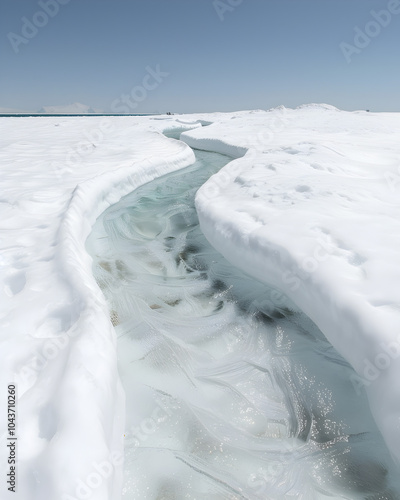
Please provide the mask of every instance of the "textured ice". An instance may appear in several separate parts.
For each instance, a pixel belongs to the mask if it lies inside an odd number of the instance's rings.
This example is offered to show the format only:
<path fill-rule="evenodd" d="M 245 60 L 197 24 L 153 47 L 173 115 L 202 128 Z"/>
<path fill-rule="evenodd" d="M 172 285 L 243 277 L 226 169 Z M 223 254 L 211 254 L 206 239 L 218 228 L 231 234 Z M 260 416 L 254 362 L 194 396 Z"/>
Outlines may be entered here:
<path fill-rule="evenodd" d="M 77 497 L 77 487 L 91 479 L 95 465 L 123 451 L 124 399 L 117 370 L 116 341 L 110 318 L 116 326 L 120 319 L 116 311 L 110 312 L 91 271 L 92 262 L 83 245 L 97 216 L 136 187 L 194 162 L 193 152 L 181 142 L 163 137 L 160 131 L 194 129 L 181 136 L 189 145 L 238 157 L 203 187 L 197 201 L 202 229 L 214 246 L 238 267 L 286 292 L 313 320 L 360 376 L 355 381 L 348 365 L 343 363 L 343 384 L 353 392 L 355 403 L 345 398 L 350 392 L 331 387 L 335 403 L 350 413 L 351 405 L 365 405 L 365 385 L 373 414 L 393 456 L 399 452 L 399 373 L 396 340 L 399 322 L 398 214 L 399 114 L 347 113 L 327 107 L 310 106 L 297 110 L 252 111 L 167 117 L 0 118 L 0 228 L 0 314 L 2 347 L 0 357 L 0 409 L 5 416 L 6 388 L 10 382 L 18 385 L 18 494 L 25 499 Z M 355 476 L 341 478 L 345 488 L 354 487 L 377 488 L 390 498 L 391 468 L 371 421 L 367 431 L 356 438 L 348 469 L 367 460 Z M 188 409 L 182 427 L 196 437 L 199 418 L 214 435 L 204 454 L 222 457 L 215 444 L 221 436 L 237 436 L 246 444 L 263 424 L 248 422 L 254 434 L 245 429 L 239 404 L 236 425 L 241 425 L 239 434 L 225 424 L 215 425 L 215 415 Z M 220 475 L 212 479 L 210 464 L 196 461 L 187 465 L 183 454 L 177 459 L 169 453 L 163 489 L 167 498 L 174 498 L 176 484 L 169 481 L 178 460 L 185 471 L 202 470 L 212 488 L 227 483 L 226 469 L 221 464 Z M 242 323 L 231 330 L 232 348 L 262 356 L 280 360 L 285 335 L 276 348 L 262 333 L 271 311 L 260 306 L 261 341 L 238 348 Z M 216 311 L 237 319 L 235 302 L 225 299 L 224 279 L 216 279 L 208 293 L 204 278 L 204 292 L 187 306 L 206 312 L 212 295 Z M 90 491 L 93 500 L 119 499 L 123 472 L 116 463 L 109 475 Z M 247 394 L 248 387 L 237 389 L 253 403 L 281 416 L 285 406 L 263 403 L 263 384 L 270 384 L 263 360 L 254 369 L 268 380 L 255 380 L 254 401 Z M 138 409 L 137 419 L 165 416 L 163 394 L 156 409 L 151 386 L 147 395 L 149 404 Z M 201 382 L 203 389 L 207 378 L 237 385 L 236 373 L 217 363 Z M 168 303 L 155 294 L 149 307 L 157 320 L 161 309 L 185 308 L 173 291 Z M 154 237 L 161 228 L 144 214 L 134 228 L 146 238 Z M 138 337 L 138 358 L 164 350 L 165 342 L 154 345 Z M 307 366 L 324 385 L 325 365 L 314 369 L 308 357 L 307 334 L 297 350 L 305 353 Z M 143 293 L 163 279 L 164 269 L 155 258 L 144 264 L 160 274 L 143 286 Z M 174 381 L 177 391 L 186 391 L 179 363 L 165 378 L 165 384 Z M 249 463 L 252 491 L 265 486 L 265 468 L 260 472 Z M 205 316 L 204 328 L 192 334 L 205 344 L 204 331 L 215 326 L 213 316 Z M 204 393 L 224 405 L 226 385 L 220 384 L 220 391 Z M 194 344 L 176 351 L 177 361 L 190 359 Z M 337 358 L 328 347 L 323 349 L 326 366 L 337 366 Z M 139 480 L 148 485 L 150 472 L 137 461 Z M 124 274 L 124 266 L 114 261 L 103 265 L 113 271 Z M 182 260 L 192 265 L 194 249 L 183 249 Z M 212 352 L 226 355 L 226 341 L 212 346 Z M 154 366 L 145 367 L 141 378 L 151 380 Z M 5 471 L 6 447 L 2 440 L 0 464 Z M 280 383 L 275 386 L 278 396 L 293 386 Z M 193 367 L 202 366 L 203 357 L 197 350 Z M 330 346 L 316 333 L 318 346 Z M 181 227 L 186 221 L 177 215 L 174 223 Z M 6 420 L 1 420 L 1 433 L 4 441 Z M 242 488 L 244 476 L 232 478 Z M 298 375 L 305 385 L 314 380 Z M 160 487 L 158 480 L 150 485 L 157 492 Z M 180 443 L 189 442 L 181 430 Z M 231 456 L 241 464 L 244 455 Z M 373 454 L 371 435 L 377 436 Z M 294 467 L 305 467 L 296 457 Z M 164 458 L 153 463 L 161 469 Z M 172 253 L 179 247 L 169 241 Z M 162 367 L 162 356 L 153 360 Z M 361 421 L 369 420 L 365 409 Z M 356 410 L 352 418 L 360 420 Z"/>
<path fill-rule="evenodd" d="M 375 494 L 388 499 L 400 494 L 397 472 L 369 411 L 366 394 L 358 397 L 351 381 L 354 371 L 332 347 L 314 324 L 279 292 L 249 277 L 231 265 L 209 245 L 199 228 L 193 202 L 196 188 L 230 159 L 216 154 L 197 151 L 197 163 L 183 171 L 165 176 L 139 188 L 106 211 L 97 221 L 86 246 L 94 258 L 94 273 L 108 300 L 111 318 L 117 331 L 119 367 L 126 396 L 125 471 L 123 499 L 140 498 L 151 500 L 160 498 L 275 499 L 373 498 Z"/>
<path fill-rule="evenodd" d="M 0 153 L 1 165 L 0 188 L 1 229 L 0 292 L 0 314 L 2 347 L 0 357 L 0 410 L 6 416 L 7 384 L 16 383 L 18 396 L 18 496 L 23 500 L 78 498 L 86 492 L 79 481 L 87 481 L 96 470 L 94 466 L 108 460 L 112 469 L 91 492 L 93 499 L 118 499 L 121 489 L 122 469 L 109 460 L 119 453 L 119 465 L 123 456 L 124 400 L 117 369 L 114 333 L 105 301 L 92 275 L 91 261 L 83 246 L 95 219 L 102 211 L 138 186 L 154 178 L 192 163 L 194 158 L 191 149 L 177 141 L 171 141 L 133 118 L 93 118 L 0 118 Z M 0 450 L 1 470 L 6 471 L 6 417 L 0 420 L 2 440 Z M 7 484 L 2 481 L 0 498 L 5 498 Z"/>
<path fill-rule="evenodd" d="M 360 391 L 366 389 L 374 416 L 394 458 L 400 464 L 400 287 L 400 268 L 399 264 L 400 234 L 399 172 L 400 158 L 400 115 L 396 113 L 343 112 L 331 107 L 311 105 L 295 110 L 276 109 L 266 113 L 258 112 L 182 134 L 182 139 L 192 146 L 215 151 L 237 151 L 240 147 L 247 148 L 245 156 L 228 165 L 206 183 L 199 192 L 196 203 L 203 232 L 213 245 L 230 261 L 251 275 L 284 291 L 318 326 L 337 349 L 351 364 L 359 375 L 352 379 Z"/>

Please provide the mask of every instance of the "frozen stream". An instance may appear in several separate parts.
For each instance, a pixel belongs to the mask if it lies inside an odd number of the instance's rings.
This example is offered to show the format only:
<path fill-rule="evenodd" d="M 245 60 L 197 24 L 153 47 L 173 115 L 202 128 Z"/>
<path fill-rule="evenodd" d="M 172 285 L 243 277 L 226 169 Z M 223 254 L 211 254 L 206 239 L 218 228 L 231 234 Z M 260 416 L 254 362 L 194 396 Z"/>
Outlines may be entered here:
<path fill-rule="evenodd" d="M 400 492 L 393 464 L 372 419 L 365 394 L 358 395 L 351 380 L 352 369 L 337 353 L 311 321 L 277 292 L 241 273 L 216 252 L 202 235 L 194 206 L 194 197 L 198 187 L 231 159 L 219 154 L 197 151 L 195 165 L 142 186 L 103 213 L 97 221 L 87 242 L 87 247 L 94 260 L 93 272 L 109 303 L 110 315 L 117 332 L 120 375 L 126 392 L 125 475 L 123 498 L 131 500 L 230 499 L 314 499 L 335 498 L 381 500 L 400 499 Z"/>

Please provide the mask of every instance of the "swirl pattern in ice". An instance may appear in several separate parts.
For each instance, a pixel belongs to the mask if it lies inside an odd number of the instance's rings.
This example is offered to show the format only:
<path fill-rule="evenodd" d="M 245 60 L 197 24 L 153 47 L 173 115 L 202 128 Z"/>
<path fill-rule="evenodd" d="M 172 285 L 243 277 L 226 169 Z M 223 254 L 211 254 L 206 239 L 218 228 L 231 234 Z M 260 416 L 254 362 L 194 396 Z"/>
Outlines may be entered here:
<path fill-rule="evenodd" d="M 126 459 L 123 497 L 127 499 L 305 499 L 332 498 L 382 500 L 400 498 L 400 491 L 390 457 L 371 417 L 366 397 L 356 395 L 350 380 L 352 369 L 337 353 L 311 321 L 280 294 L 238 271 L 210 246 L 200 230 L 194 205 L 195 191 L 214 173 L 230 160 L 227 156 L 197 151 L 195 164 L 182 171 L 165 176 L 141 187 L 104 212 L 95 225 L 87 244 L 94 261 L 94 274 L 109 302 L 110 315 L 118 335 L 119 367 L 127 398 L 127 418 L 125 439 Z"/>

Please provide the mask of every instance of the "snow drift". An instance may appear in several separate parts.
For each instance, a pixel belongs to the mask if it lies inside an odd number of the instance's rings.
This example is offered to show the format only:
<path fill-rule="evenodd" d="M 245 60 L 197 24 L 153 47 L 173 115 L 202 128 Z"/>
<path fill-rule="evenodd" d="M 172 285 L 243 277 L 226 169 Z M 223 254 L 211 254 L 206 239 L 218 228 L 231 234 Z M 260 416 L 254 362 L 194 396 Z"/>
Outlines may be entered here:
<path fill-rule="evenodd" d="M 398 285 L 400 278 L 399 251 L 400 247 L 399 150 L 400 115 L 387 113 L 344 112 L 330 106 L 307 105 L 295 110 L 277 109 L 224 120 L 209 127 L 184 133 L 180 138 L 191 146 L 238 155 L 245 149 L 247 154 L 228 165 L 206 183 L 198 192 L 196 203 L 202 230 L 211 243 L 231 262 L 252 276 L 280 289 L 313 320 L 339 352 L 352 364 L 358 375 L 353 381 L 357 391 L 367 390 L 372 412 L 394 458 L 400 465 L 400 293 Z"/>
<path fill-rule="evenodd" d="M 124 398 L 117 371 L 114 333 L 105 301 L 91 273 L 91 261 L 84 248 L 85 241 L 96 218 L 105 208 L 143 183 L 193 162 L 193 152 L 181 142 L 168 140 L 158 132 L 144 130 L 133 120 L 122 118 L 106 122 L 100 118 L 63 119 L 45 118 L 14 118 L 0 120 L 2 165 L 1 188 L 2 227 L 1 252 L 1 317 L 3 349 L 1 353 L 2 411 L 6 415 L 7 385 L 13 383 L 17 386 L 18 494 L 23 499 L 62 499 L 81 498 L 85 494 L 97 499 L 118 499 L 121 493 L 123 456 Z M 2 469 L 6 470 L 6 420 L 2 419 L 3 444 L 1 454 Z"/>

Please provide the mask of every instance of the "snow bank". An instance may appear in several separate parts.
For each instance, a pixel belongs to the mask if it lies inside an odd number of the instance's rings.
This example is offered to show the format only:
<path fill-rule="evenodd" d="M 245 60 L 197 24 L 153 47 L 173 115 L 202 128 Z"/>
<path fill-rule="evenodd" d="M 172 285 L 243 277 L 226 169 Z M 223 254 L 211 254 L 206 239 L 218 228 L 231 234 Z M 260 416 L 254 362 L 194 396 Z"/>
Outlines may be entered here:
<path fill-rule="evenodd" d="M 400 460 L 400 342 L 399 336 L 400 271 L 397 257 L 400 240 L 398 179 L 400 118 L 399 114 L 346 113 L 333 108 L 314 105 L 295 110 L 254 111 L 167 117 L 0 118 L 0 214 L 0 316 L 2 349 L 0 353 L 0 410 L 6 415 L 7 385 L 16 383 L 18 394 L 18 491 L 20 499 L 65 499 L 77 498 L 118 499 L 120 493 L 124 400 L 117 371 L 114 334 L 105 302 L 92 276 L 91 261 L 83 247 L 95 218 L 112 203 L 145 182 L 194 162 L 193 152 L 181 142 L 163 137 L 161 131 L 173 134 L 184 130 L 180 138 L 193 147 L 224 153 L 237 157 L 201 188 L 196 201 L 203 231 L 212 244 L 232 262 L 260 280 L 280 288 L 309 315 L 360 375 L 354 382 L 356 391 L 367 389 L 374 416 L 394 457 Z M 3 418 L 0 463 L 6 470 L 6 422 Z"/>
<path fill-rule="evenodd" d="M 209 241 L 231 262 L 252 276 L 280 289 L 312 319 L 335 347 L 352 365 L 358 374 L 353 381 L 357 394 L 366 388 L 374 417 L 395 460 L 400 464 L 400 267 L 399 261 L 400 237 L 399 167 L 400 163 L 400 114 L 355 112 L 344 112 L 330 106 L 308 105 L 295 110 L 279 109 L 225 118 L 208 127 L 186 132 L 180 138 L 193 147 L 227 153 L 236 157 L 245 152 L 243 157 L 230 163 L 208 181 L 198 192 L 196 203 L 202 229 Z"/>
<path fill-rule="evenodd" d="M 18 497 L 25 499 L 73 499 L 77 498 L 116 499 L 120 497 L 122 478 L 124 415 L 124 398 L 117 371 L 115 337 L 105 301 L 92 275 L 91 260 L 85 251 L 85 241 L 97 216 L 111 204 L 140 185 L 164 174 L 188 165 L 194 161 L 193 152 L 183 143 L 166 139 L 149 121 L 126 118 L 17 118 L 0 120 L 1 133 L 0 152 L 2 168 L 0 206 L 2 210 L 0 278 L 1 307 L 0 314 L 3 347 L 1 353 L 1 410 L 6 416 L 7 386 L 14 383 L 17 387 Z M 1 458 L 2 470 L 6 470 L 6 420 L 2 419 L 2 437 Z"/>

